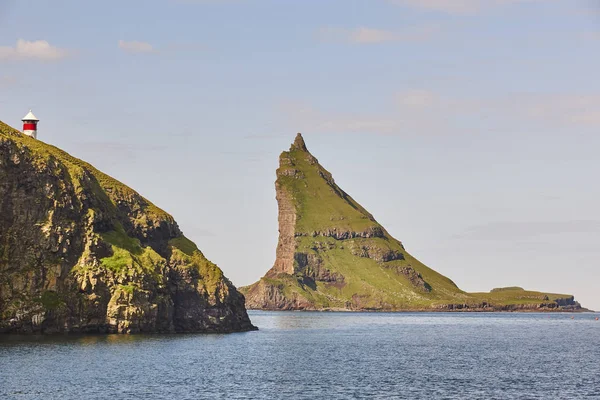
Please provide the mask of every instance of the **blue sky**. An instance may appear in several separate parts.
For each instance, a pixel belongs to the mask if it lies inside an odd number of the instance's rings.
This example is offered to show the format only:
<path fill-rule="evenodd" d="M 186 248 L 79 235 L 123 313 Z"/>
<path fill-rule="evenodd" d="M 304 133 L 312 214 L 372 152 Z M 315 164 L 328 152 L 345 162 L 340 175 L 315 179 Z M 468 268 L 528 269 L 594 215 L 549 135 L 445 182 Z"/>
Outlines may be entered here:
<path fill-rule="evenodd" d="M 600 189 L 598 185 L 600 136 L 600 2 L 568 0 L 324 0 L 315 1 L 247 0 L 140 0 L 89 2 L 69 0 L 0 0 L 0 119 L 15 126 L 30 107 L 41 120 L 38 137 L 86 160 L 129 185 L 175 216 L 184 232 L 239 286 L 254 282 L 273 265 L 277 235 L 277 210 L 273 185 L 279 152 L 288 148 L 297 131 L 303 132 L 309 149 L 332 172 L 338 184 L 366 207 L 410 252 L 469 291 L 486 291 L 496 286 L 517 285 L 538 290 L 573 293 L 585 306 L 600 309 Z"/>

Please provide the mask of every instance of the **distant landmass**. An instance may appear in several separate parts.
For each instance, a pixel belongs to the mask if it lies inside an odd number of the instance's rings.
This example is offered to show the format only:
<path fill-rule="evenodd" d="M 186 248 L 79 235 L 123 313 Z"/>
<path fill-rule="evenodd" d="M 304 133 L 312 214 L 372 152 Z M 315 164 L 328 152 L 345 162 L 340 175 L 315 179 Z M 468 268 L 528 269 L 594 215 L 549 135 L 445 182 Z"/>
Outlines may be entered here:
<path fill-rule="evenodd" d="M 267 310 L 307 310 L 450 311 L 562 311 L 582 310 L 572 295 L 545 293 L 525 290 L 519 287 L 499 288 L 487 293 L 468 293 L 463 291 L 450 279 L 429 268 L 415 258 L 375 220 L 372 215 L 336 184 L 332 176 L 307 149 L 302 136 L 298 134 L 289 151 L 281 153 L 275 186 L 279 212 L 279 235 L 275 264 L 258 282 L 240 289 L 246 296 L 247 308 Z"/>
<path fill-rule="evenodd" d="M 30 137 L 0 122 L 0 333 L 103 332 L 131 333 L 140 332 L 230 332 L 256 329 L 249 320 L 244 304 L 244 298 L 216 265 L 207 260 L 195 244 L 184 236 L 172 216 L 157 207 L 130 188 L 61 150 Z"/>

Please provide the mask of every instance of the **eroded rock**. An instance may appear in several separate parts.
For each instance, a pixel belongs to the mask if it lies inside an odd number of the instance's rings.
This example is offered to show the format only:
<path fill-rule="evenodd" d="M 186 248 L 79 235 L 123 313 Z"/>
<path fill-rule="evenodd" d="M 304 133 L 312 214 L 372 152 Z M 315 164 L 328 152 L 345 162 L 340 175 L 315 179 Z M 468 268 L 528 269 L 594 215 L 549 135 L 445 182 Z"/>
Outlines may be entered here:
<path fill-rule="evenodd" d="M 230 332 L 254 329 L 245 310 L 245 300 L 217 266 L 209 262 L 191 241 L 186 239 L 171 216 L 128 187 L 58 149 L 27 137 L 0 122 L 0 332 L 112 332 L 125 333 L 148 332 Z"/>

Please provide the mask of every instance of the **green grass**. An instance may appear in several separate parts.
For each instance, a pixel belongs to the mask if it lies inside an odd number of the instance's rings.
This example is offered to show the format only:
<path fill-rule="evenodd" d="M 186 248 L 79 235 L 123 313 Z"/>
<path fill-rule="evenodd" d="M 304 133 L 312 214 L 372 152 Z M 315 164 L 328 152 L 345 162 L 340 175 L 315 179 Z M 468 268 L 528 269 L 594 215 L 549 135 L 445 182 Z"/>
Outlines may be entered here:
<path fill-rule="evenodd" d="M 150 274 L 159 282 L 163 280 L 160 271 L 160 267 L 166 263 L 166 260 L 157 253 L 151 247 L 145 247 L 140 255 L 136 255 L 127 250 L 113 245 L 112 248 L 113 253 L 110 257 L 105 257 L 100 260 L 103 267 L 117 274 L 131 276 L 138 274 Z"/>
<path fill-rule="evenodd" d="M 116 230 L 107 232 L 101 234 L 102 239 L 107 242 L 118 248 L 122 249 L 132 254 L 141 255 L 143 251 L 139 240 L 128 236 L 121 225 L 117 223 Z"/>
<path fill-rule="evenodd" d="M 359 238 L 340 241 L 330 237 L 312 237 L 302 236 L 297 238 L 297 252 L 317 254 L 323 261 L 321 266 L 333 272 L 337 272 L 344 276 L 344 285 L 334 285 L 317 281 L 316 293 L 310 293 L 314 296 L 319 295 L 329 299 L 328 307 L 336 307 L 352 301 L 353 296 L 357 295 L 361 296 L 363 305 L 368 308 L 388 308 L 399 309 L 415 307 L 427 307 L 434 300 L 452 298 L 462 303 L 468 296 L 463 292 L 449 279 L 428 268 L 408 254 L 397 241 L 387 238 Z M 378 262 L 370 258 L 354 255 L 352 250 L 363 246 L 378 247 L 385 250 L 390 249 L 402 252 L 406 260 L 397 260 L 386 262 Z M 434 288 L 431 292 L 425 292 L 414 286 L 405 275 L 396 273 L 396 267 L 411 267 L 423 276 L 424 280 Z M 316 292 L 307 287 L 305 291 Z"/>
<path fill-rule="evenodd" d="M 193 264 L 197 267 L 200 274 L 202 278 L 202 281 L 206 289 L 210 293 L 214 293 L 219 285 L 223 282 L 224 276 L 222 270 L 215 264 L 211 262 L 199 253 L 195 253 L 192 259 Z"/>
<path fill-rule="evenodd" d="M 425 309 L 437 304 L 480 304 L 486 302 L 499 305 L 541 303 L 549 299 L 566 297 L 562 295 L 550 295 L 538 292 L 525 291 L 516 287 L 496 289 L 491 293 L 465 293 L 453 281 L 423 264 L 404 249 L 401 243 L 389 235 L 385 229 L 378 224 L 371 214 L 340 188 L 335 183 L 330 173 L 322 167 L 304 146 L 302 139 L 298 137 L 288 152 L 281 153 L 276 187 L 284 192 L 284 200 L 290 199 L 296 211 L 296 253 L 304 253 L 318 256 L 322 261 L 320 267 L 344 276 L 344 284 L 334 284 L 318 281 L 314 284 L 304 286 L 303 272 L 299 271 L 294 275 L 280 274 L 276 276 L 272 274 L 260 281 L 260 285 L 272 285 L 288 299 L 303 298 L 318 308 L 344 308 L 355 302 L 358 296 L 361 308 L 372 309 Z M 341 240 L 321 235 L 312 236 L 317 232 L 335 231 L 340 232 L 364 232 L 372 228 L 380 228 L 384 237 L 356 238 Z M 411 267 L 432 288 L 429 292 L 413 284 L 407 276 L 396 271 Z M 368 258 L 368 254 L 380 256 L 389 252 L 402 253 L 405 259 L 384 262 Z M 244 289 L 250 296 L 253 292 L 251 286 Z M 299 268 L 297 261 L 294 268 Z"/>
<path fill-rule="evenodd" d="M 321 266 L 333 272 L 341 273 L 344 277 L 344 285 L 335 285 L 317 281 L 315 289 L 300 283 L 302 277 L 282 274 L 274 278 L 263 278 L 261 282 L 278 287 L 287 299 L 302 297 L 319 309 L 347 308 L 346 304 L 353 304 L 353 297 L 357 296 L 361 297 L 360 304 L 362 309 L 395 310 L 428 309 L 434 305 L 449 304 L 464 304 L 477 305 L 485 302 L 494 306 L 540 304 L 571 296 L 562 294 L 552 294 L 513 288 L 487 293 L 467 293 L 461 290 L 449 279 L 427 267 L 404 251 L 405 260 L 396 260 L 385 263 L 379 263 L 369 258 L 359 257 L 351 253 L 352 242 L 361 242 L 368 241 L 372 247 L 379 242 L 381 246 L 385 246 L 383 238 L 355 239 L 340 241 L 326 237 L 298 237 L 298 252 L 318 254 L 323 261 Z M 431 293 L 418 290 L 404 275 L 395 273 L 394 266 L 409 266 L 419 273 L 432 288 Z M 252 288 L 248 286 L 246 293 Z"/>
<path fill-rule="evenodd" d="M 216 294 L 218 287 L 226 287 L 222 285 L 226 279 L 221 269 L 215 264 L 208 260 L 192 241 L 183 236 L 169 240 L 171 251 L 171 260 L 174 264 L 182 266 L 184 268 L 192 268 L 196 269 L 201 277 L 201 282 L 204 289 L 207 293 Z M 221 293 L 222 296 L 226 295 L 227 288 L 225 292 Z"/>
<path fill-rule="evenodd" d="M 126 285 L 118 285 L 118 288 L 124 292 L 130 295 L 133 295 L 135 291 L 135 290 L 139 289 L 134 285 L 130 284 Z"/>
<path fill-rule="evenodd" d="M 133 268 L 136 263 L 131 253 L 128 251 L 115 246 L 112 247 L 113 254 L 112 256 L 103 258 L 101 260 L 102 265 L 106 268 L 114 272 L 119 273 L 129 268 Z"/>
<path fill-rule="evenodd" d="M 84 175 L 84 171 L 90 174 L 95 178 L 99 185 L 100 192 L 94 193 L 98 196 L 102 196 L 109 199 L 115 206 L 117 198 L 124 198 L 134 196 L 139 196 L 137 192 L 115 179 L 105 174 L 89 164 L 72 156 L 64 151 L 58 148 L 27 136 L 15 129 L 0 121 L 0 139 L 7 139 L 13 141 L 20 149 L 28 149 L 35 158 L 37 165 L 41 168 L 50 164 L 53 159 L 57 160 L 66 168 L 65 172 L 76 189 L 82 187 L 81 180 Z M 159 208 L 146 199 L 140 196 L 143 200 L 143 211 L 144 211 L 159 219 L 163 219 L 173 221 L 173 217 Z M 58 169 L 56 172 L 61 173 Z"/>
<path fill-rule="evenodd" d="M 278 170 L 278 185 L 288 191 L 293 197 L 298 213 L 298 218 L 296 222 L 296 231 L 307 233 L 335 228 L 342 230 L 350 230 L 361 232 L 378 225 L 371 215 L 334 183 L 330 173 L 318 164 L 311 163 L 310 153 L 296 149 L 289 152 L 284 152 L 280 157 L 290 159 L 294 166 L 283 165 Z M 286 175 L 285 170 L 299 170 L 304 177 L 290 176 Z"/>
<path fill-rule="evenodd" d="M 137 272 L 152 273 L 157 279 L 161 279 L 157 269 L 167 261 L 149 247 L 142 248 L 138 240 L 127 235 L 119 221 L 116 205 L 118 201 L 137 199 L 140 207 L 139 218 L 163 221 L 174 223 L 173 218 L 167 213 L 157 207 L 130 188 L 113 178 L 101 172 L 91 165 L 53 146 L 27 136 L 0 121 L 0 141 L 10 141 L 29 157 L 34 165 L 42 171 L 49 171 L 66 184 L 72 184 L 76 193 L 89 189 L 93 195 L 93 204 L 98 210 L 92 208 L 88 209 L 88 218 L 93 219 L 95 213 L 100 211 L 104 213 L 106 218 L 112 220 L 114 230 L 99 234 L 102 240 L 111 245 L 113 254 L 100 260 L 103 267 L 117 274 L 131 274 Z M 78 265 L 73 268 L 73 272 L 90 267 Z"/>
<path fill-rule="evenodd" d="M 342 306 L 352 301 L 353 295 L 359 295 L 367 307 L 378 308 L 385 307 L 400 308 L 418 305 L 425 306 L 435 299 L 446 298 L 455 298 L 461 301 L 467 297 L 451 280 L 425 266 L 405 251 L 400 242 L 389 236 L 383 227 L 378 224 L 371 214 L 340 188 L 335 183 L 330 173 L 321 166 L 312 155 L 299 146 L 293 145 L 289 152 L 282 153 L 280 167 L 277 172 L 277 186 L 289 194 L 297 211 L 296 231 L 304 235 L 296 237 L 298 252 L 319 254 L 323 261 L 322 267 L 331 271 L 339 273 L 345 277 L 344 286 L 317 282 L 316 290 L 299 285 L 297 281 L 291 280 L 287 282 L 294 295 L 300 295 L 306 298 L 313 297 L 325 302 L 328 306 Z M 358 238 L 343 240 L 337 240 L 331 237 L 320 236 L 312 237 L 312 232 L 336 231 L 363 232 L 376 227 L 384 232 L 384 237 Z M 364 246 L 381 253 L 391 251 L 403 253 L 406 260 L 396 260 L 386 263 L 380 263 L 372 259 L 358 256 Z M 396 273 L 395 267 L 413 267 L 433 289 L 430 293 L 425 293 L 411 283 L 405 275 Z"/>
<path fill-rule="evenodd" d="M 169 246 L 176 248 L 188 256 L 192 256 L 195 252 L 199 251 L 195 243 L 185 237 L 185 236 L 181 235 L 180 237 L 174 238 L 169 241 Z"/>
<path fill-rule="evenodd" d="M 480 301 L 486 301 L 493 304 L 507 305 L 526 304 L 536 304 L 571 297 L 570 295 L 562 294 L 555 294 L 526 290 L 519 287 L 510 287 L 508 288 L 499 288 L 487 293 L 480 292 L 478 293 L 470 293 L 469 295 Z"/>
<path fill-rule="evenodd" d="M 100 260 L 103 267 L 117 274 L 124 275 L 131 275 L 137 273 L 151 274 L 157 281 L 162 281 L 163 279 L 160 273 L 160 267 L 166 263 L 166 260 L 157 253 L 150 247 L 141 247 L 139 240 L 128 236 L 121 225 L 117 223 L 116 230 L 100 234 L 102 240 L 111 245 L 113 254 Z"/>
<path fill-rule="evenodd" d="M 161 285 L 165 284 L 168 275 L 166 271 L 168 262 L 188 268 L 196 268 L 201 278 L 197 281 L 198 289 L 202 288 L 211 295 L 218 296 L 223 300 L 228 294 L 230 284 L 219 267 L 207 260 L 194 243 L 182 235 L 170 240 L 168 244 L 171 252 L 169 261 L 148 246 L 143 247 L 139 240 L 128 235 L 123 227 L 130 223 L 140 226 L 155 226 L 163 222 L 174 224 L 174 220 L 169 214 L 157 207 L 130 188 L 86 163 L 53 146 L 27 136 L 0 121 L 0 142 L 18 150 L 18 157 L 24 158 L 43 174 L 52 173 L 70 192 L 71 184 L 76 194 L 89 201 L 84 207 L 90 206 L 84 219 L 90 222 L 101 222 L 102 229 L 94 225 L 86 234 L 106 245 L 110 252 L 100 259 L 100 265 L 86 262 L 92 255 L 87 247 L 80 258 L 81 262 L 72 268 L 72 273 L 77 276 L 97 269 L 108 275 L 107 280 L 118 282 L 117 289 L 132 295 L 136 290 L 142 290 L 146 281 L 153 281 Z M 118 205 L 124 202 L 132 204 L 133 212 L 126 215 Z M 46 294 L 40 300 L 52 308 L 52 294 Z M 4 243 L 0 243 L 0 259 L 6 257 Z M 109 227 L 110 231 L 101 232 L 105 227 Z"/>
<path fill-rule="evenodd" d="M 515 286 L 513 287 L 509 287 L 495 288 L 491 290 L 492 293 L 496 292 L 513 291 L 522 291 L 526 290 L 520 287 Z"/>

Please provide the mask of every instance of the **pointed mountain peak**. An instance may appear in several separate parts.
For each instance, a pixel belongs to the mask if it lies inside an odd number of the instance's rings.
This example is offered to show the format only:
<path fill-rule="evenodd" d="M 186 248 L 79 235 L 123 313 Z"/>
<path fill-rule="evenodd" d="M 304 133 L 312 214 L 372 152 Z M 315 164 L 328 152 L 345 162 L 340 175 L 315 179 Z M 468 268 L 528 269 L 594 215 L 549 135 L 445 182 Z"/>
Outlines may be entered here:
<path fill-rule="evenodd" d="M 303 138 L 299 133 L 289 151 L 282 152 L 275 185 L 278 208 L 279 236 L 274 265 L 261 280 L 243 289 L 247 307 L 254 309 L 277 310 L 340 310 L 355 311 L 364 310 L 399 311 L 403 310 L 474 311 L 577 310 L 580 305 L 574 301 L 572 295 L 557 295 L 534 292 L 525 292 L 511 288 L 491 293 L 467 293 L 459 289 L 452 280 L 429 268 L 415 258 L 373 218 L 369 212 L 336 184 L 332 176 L 306 148 Z M 558 299 L 552 304 L 549 298 Z M 411 210 L 399 210 L 403 213 Z"/>
<path fill-rule="evenodd" d="M 301 133 L 297 133 L 296 137 L 293 143 L 290 148 L 290 151 L 297 150 L 308 151 L 305 143 Z"/>

